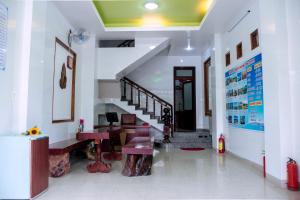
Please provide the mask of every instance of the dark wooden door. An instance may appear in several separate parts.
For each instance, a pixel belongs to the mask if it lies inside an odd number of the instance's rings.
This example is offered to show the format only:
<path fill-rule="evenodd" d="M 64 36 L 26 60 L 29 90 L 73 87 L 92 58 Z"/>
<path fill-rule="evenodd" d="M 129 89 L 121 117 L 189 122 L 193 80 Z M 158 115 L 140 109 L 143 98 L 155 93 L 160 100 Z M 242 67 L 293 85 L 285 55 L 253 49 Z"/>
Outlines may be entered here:
<path fill-rule="evenodd" d="M 174 67 L 174 104 L 175 118 L 174 122 L 175 131 L 180 132 L 187 132 L 196 130 L 196 96 L 195 79 L 196 81 L 195 72 L 195 67 Z"/>

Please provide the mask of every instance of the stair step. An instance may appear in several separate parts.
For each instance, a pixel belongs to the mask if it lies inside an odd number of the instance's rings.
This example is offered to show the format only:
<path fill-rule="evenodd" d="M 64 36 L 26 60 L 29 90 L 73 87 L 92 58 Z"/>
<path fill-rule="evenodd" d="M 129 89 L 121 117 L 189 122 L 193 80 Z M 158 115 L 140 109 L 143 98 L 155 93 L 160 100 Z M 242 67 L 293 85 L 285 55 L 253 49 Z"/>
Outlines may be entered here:
<path fill-rule="evenodd" d="M 128 100 L 128 104 L 129 106 L 133 106 L 137 107 L 140 106 L 136 103 L 134 103 L 130 100 Z"/>
<path fill-rule="evenodd" d="M 149 112 L 145 109 L 144 111 L 143 109 L 143 114 L 146 115 L 151 115 L 151 112 Z"/>
<path fill-rule="evenodd" d="M 162 120 L 158 120 L 159 125 L 160 124 L 164 124 L 164 122 Z"/>
<path fill-rule="evenodd" d="M 148 123 L 155 128 L 160 131 L 163 131 L 163 126 L 162 124 L 158 124 L 156 119 L 157 119 L 153 112 L 148 112 L 147 113 L 147 109 L 145 107 L 141 107 L 136 104 L 136 102 L 135 102 L 131 104 L 133 106 L 129 106 L 128 103 L 131 103 L 131 101 L 127 99 L 123 98 L 124 99 L 120 98 L 116 99 L 103 99 L 103 101 L 107 104 L 113 104 L 117 106 L 123 110 L 129 113 L 136 114 L 139 119 Z M 151 115 L 150 114 L 152 113 L 152 118 L 155 117 L 154 119 L 150 119 Z M 133 107 L 134 106 L 136 107 Z M 143 112 L 140 112 L 141 111 Z M 143 113 L 145 114 L 142 114 Z"/>
<path fill-rule="evenodd" d="M 146 114 L 150 115 L 150 117 L 151 117 L 155 115 L 154 112 L 147 112 Z"/>
<path fill-rule="evenodd" d="M 135 109 L 137 110 L 146 110 L 146 108 L 145 108 L 140 107 L 140 108 Z"/>
<path fill-rule="evenodd" d="M 150 114 L 150 119 L 156 119 L 156 116 L 154 114 Z"/>
<path fill-rule="evenodd" d="M 121 101 L 130 101 L 124 97 L 121 97 Z"/>
<path fill-rule="evenodd" d="M 143 114 L 146 114 L 146 108 L 136 108 L 136 110 L 139 110 L 143 112 Z"/>
<path fill-rule="evenodd" d="M 134 103 L 133 103 L 129 101 L 128 104 L 130 106 L 135 106 L 135 107 L 139 105 Z"/>
<path fill-rule="evenodd" d="M 150 115 L 151 120 L 152 119 L 156 119 L 159 120 L 161 118 L 158 116 Z"/>

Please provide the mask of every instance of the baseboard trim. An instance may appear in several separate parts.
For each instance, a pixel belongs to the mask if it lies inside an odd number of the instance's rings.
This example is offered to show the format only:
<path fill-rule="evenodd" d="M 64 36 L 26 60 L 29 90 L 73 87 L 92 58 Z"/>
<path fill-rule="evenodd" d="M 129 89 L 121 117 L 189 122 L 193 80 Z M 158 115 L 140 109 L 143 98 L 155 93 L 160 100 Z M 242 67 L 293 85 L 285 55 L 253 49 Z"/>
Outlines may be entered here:
<path fill-rule="evenodd" d="M 247 159 L 243 158 L 236 154 L 230 151 L 226 150 L 226 153 L 238 159 L 244 163 L 250 165 L 259 171 L 263 176 L 263 166 L 256 163 Z"/>
<path fill-rule="evenodd" d="M 256 163 L 247 159 L 243 158 L 232 152 L 227 150 L 226 153 L 238 159 L 244 163 L 252 166 L 252 167 L 260 172 L 262 177 L 263 177 L 263 166 Z M 265 179 L 271 183 L 277 186 L 282 188 L 286 188 L 286 180 L 281 180 L 275 177 L 268 173 Z"/>

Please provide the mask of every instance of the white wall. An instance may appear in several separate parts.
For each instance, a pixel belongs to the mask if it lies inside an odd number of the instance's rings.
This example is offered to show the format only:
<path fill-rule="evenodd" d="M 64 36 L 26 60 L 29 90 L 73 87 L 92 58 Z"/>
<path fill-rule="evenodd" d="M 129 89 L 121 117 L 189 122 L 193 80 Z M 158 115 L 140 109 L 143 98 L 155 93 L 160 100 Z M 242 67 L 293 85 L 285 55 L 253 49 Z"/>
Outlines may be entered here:
<path fill-rule="evenodd" d="M 230 50 L 231 56 L 231 65 L 227 67 L 223 74 L 223 83 L 225 82 L 224 77 L 225 71 L 232 69 L 241 65 L 245 62 L 261 52 L 261 48 L 259 47 L 254 50 L 251 50 L 250 34 L 258 28 L 260 32 L 259 15 L 259 7 L 258 2 L 253 5 L 246 6 L 245 9 L 234 18 L 232 22 L 228 23 L 232 26 L 248 9 L 252 11 L 237 27 L 230 32 L 226 32 L 223 36 L 223 45 L 222 58 L 223 68 L 225 68 L 225 55 L 229 49 Z M 226 118 L 225 117 L 224 130 L 225 135 L 228 139 L 228 150 L 237 155 L 247 159 L 260 165 L 262 165 L 262 152 L 264 149 L 264 132 L 235 128 L 228 125 Z M 243 43 L 243 57 L 237 61 L 236 49 L 236 45 L 241 42 Z M 263 75 L 265 79 L 265 74 L 263 74 Z M 224 98 L 224 103 L 226 100 Z M 263 57 L 264 60 L 264 54 Z"/>
<path fill-rule="evenodd" d="M 98 98 L 115 98 L 119 99 L 121 98 L 121 94 L 120 81 L 98 81 L 97 83 L 98 91 L 99 95 Z"/>
<path fill-rule="evenodd" d="M 245 8 L 240 11 L 228 24 L 228 30 L 250 9 L 251 13 L 243 20 L 230 32 L 227 31 L 219 34 L 215 34 L 212 47 L 201 55 L 206 59 L 210 56 L 212 57 L 212 70 L 213 74 L 212 76 L 213 98 L 212 131 L 213 147 L 217 149 L 218 139 L 221 133 L 225 134 L 226 148 L 227 150 L 241 157 L 261 165 L 262 163 L 262 152 L 264 149 L 264 133 L 262 132 L 254 131 L 232 127 L 228 125 L 226 117 L 225 83 L 225 73 L 226 71 L 239 66 L 248 60 L 261 52 L 260 47 L 252 51 L 250 45 L 250 35 L 255 29 L 260 29 L 259 18 L 259 5 L 257 3 L 252 5 L 245 5 Z M 243 42 L 243 57 L 237 61 L 236 50 L 236 45 L 241 42 Z M 229 50 L 231 54 L 231 65 L 225 68 L 225 55 Z"/>
<path fill-rule="evenodd" d="M 287 38 L 285 14 L 285 1 L 275 1 L 269 2 L 268 0 L 264 2 L 260 2 L 261 20 L 260 18 L 261 28 L 261 37 L 263 56 L 264 89 L 265 109 L 265 144 L 267 164 L 267 172 L 280 179 L 285 179 L 283 175 L 283 160 L 284 154 L 283 146 L 284 140 L 282 132 L 282 127 L 287 129 L 284 131 L 290 132 L 287 120 L 289 119 L 289 114 L 284 112 L 289 112 L 289 108 L 285 106 L 290 106 L 288 85 L 289 81 L 285 81 L 287 77 L 288 68 L 287 59 Z M 270 3 L 273 5 L 270 7 Z"/>
<path fill-rule="evenodd" d="M 299 12 L 300 6 L 299 1 L 287 0 L 277 0 L 273 1 L 267 0 L 260 3 L 262 35 L 262 50 L 265 56 L 263 62 L 266 72 L 270 75 L 266 82 L 269 89 L 265 96 L 269 103 L 266 108 L 268 123 L 268 127 L 266 127 L 265 144 L 267 152 L 267 172 L 279 179 L 286 180 L 286 165 L 287 157 L 293 157 L 299 164 L 299 131 L 298 120 L 299 118 L 297 110 L 299 107 L 298 103 L 299 97 L 297 75 L 299 75 L 299 66 L 297 66 L 299 61 Z"/>
<path fill-rule="evenodd" d="M 75 109 L 75 121 L 71 123 L 52 124 L 52 88 L 54 63 L 54 53 L 55 37 L 59 38 L 66 43 L 68 30 L 73 28 L 54 5 L 52 2 L 33 1 L 3 1 L 9 8 L 8 37 L 8 44 L 7 67 L 6 71 L 0 71 L 0 85 L 1 89 L 0 108 L 1 112 L 0 127 L 0 134 L 14 133 L 18 134 L 33 126 L 39 126 L 45 134 L 50 135 L 50 143 L 66 139 L 74 136 L 78 125 L 79 118 L 86 118 L 86 128 L 93 128 L 94 73 L 95 61 L 93 52 L 95 51 L 95 37 L 81 47 L 74 43 L 73 48 L 77 54 L 77 67 L 76 86 Z M 81 69 L 84 64 L 84 70 Z"/>
<path fill-rule="evenodd" d="M 30 62 L 29 92 L 28 107 L 28 119 L 27 126 L 31 127 L 36 125 L 40 127 L 44 133 L 49 135 L 50 143 L 62 140 L 69 138 L 71 133 L 75 132 L 78 122 L 78 118 L 80 107 L 80 89 L 79 85 L 81 79 L 80 75 L 81 69 L 81 62 L 80 49 L 74 45 L 72 48 L 77 54 L 77 63 L 75 105 L 75 119 L 74 123 L 64 123 L 52 124 L 52 96 L 53 80 L 54 60 L 55 36 L 67 44 L 67 33 L 72 27 L 55 6 L 52 2 L 45 2 L 35 1 L 33 5 L 33 19 L 31 51 L 32 52 Z"/>
<path fill-rule="evenodd" d="M 262 150 L 266 150 L 267 173 L 281 180 L 286 180 L 286 165 L 287 157 L 293 157 L 299 164 L 300 160 L 300 155 L 299 148 L 300 142 L 298 121 L 300 117 L 298 113 L 300 96 L 298 91 L 300 84 L 298 77 L 300 74 L 299 61 L 300 9 L 300 2 L 296 0 L 268 0 L 264 1 L 256 1 L 251 5 L 245 5 L 245 9 L 236 15 L 229 24 L 230 28 L 249 8 L 252 12 L 231 32 L 227 32 L 215 35 L 214 44 L 202 56 L 204 61 L 208 56 L 212 56 L 213 60 L 214 75 L 215 83 L 213 86 L 214 90 L 214 101 L 213 112 L 216 115 L 223 112 L 223 120 L 217 116 L 213 116 L 213 136 L 220 133 L 214 131 L 223 130 L 226 137 L 226 142 L 227 150 L 237 155 L 260 165 L 262 165 Z M 224 72 L 238 66 L 261 52 L 262 55 L 265 115 L 264 113 L 265 128 L 265 132 L 259 132 L 229 127 L 227 123 L 225 109 L 225 97 Z M 260 47 L 252 51 L 250 47 L 250 33 L 259 28 L 260 42 Z M 243 50 L 244 54 L 242 59 L 236 60 L 236 45 L 242 41 L 243 43 Z M 225 68 L 225 54 L 229 49 L 231 53 L 231 65 Z M 223 96 L 223 105 L 218 107 L 217 101 Z M 218 143 L 215 137 L 214 147 Z"/>
<path fill-rule="evenodd" d="M 54 59 L 55 37 L 57 37 L 66 44 L 68 31 L 73 28 L 52 2 L 36 1 L 33 4 L 33 20 L 31 50 L 30 64 L 29 85 L 28 112 L 28 116 L 27 127 L 39 126 L 44 133 L 49 135 L 50 143 L 59 141 L 74 137 L 77 130 L 80 118 L 85 119 L 85 125 L 88 130 L 93 128 L 94 89 L 95 47 L 95 37 L 93 36 L 84 44 L 80 46 L 73 42 L 72 48 L 77 54 L 75 100 L 75 118 L 74 122 L 52 124 L 52 93 L 53 81 Z"/>
<path fill-rule="evenodd" d="M 26 128 L 26 124 L 27 106 L 26 107 L 28 90 L 27 84 L 28 78 L 28 61 L 30 50 L 30 39 L 31 17 L 32 1 L 23 2 L 25 1 L 5 0 L 3 2 L 8 8 L 8 39 L 7 56 L 6 71 L 0 71 L 0 92 L 1 90 L 0 107 L 1 114 L 0 121 L 0 134 L 15 133 L 22 131 L 22 129 Z"/>
<path fill-rule="evenodd" d="M 81 69 L 81 74 L 77 74 L 81 77 L 80 85 L 81 89 L 80 96 L 80 118 L 84 119 L 85 121 L 85 129 L 88 130 L 93 130 L 94 124 L 94 104 L 95 88 L 94 90 L 95 84 L 95 74 L 96 70 L 95 66 L 96 60 L 96 39 L 95 35 L 92 35 L 89 40 L 82 45 L 81 52 L 82 57 L 81 61 L 82 71 Z"/>
<path fill-rule="evenodd" d="M 122 76 L 126 75 L 142 64 L 150 59 L 168 46 L 169 42 L 167 38 L 135 38 L 135 47 L 129 48 L 97 48 L 96 58 L 97 60 L 97 79 L 104 80 L 115 80 L 118 76 L 118 75 Z"/>
<path fill-rule="evenodd" d="M 217 149 L 218 139 L 221 133 L 225 134 L 226 149 L 236 155 L 261 165 L 262 163 L 262 151 L 264 148 L 264 133 L 262 132 L 254 131 L 232 127 L 228 125 L 226 117 L 225 81 L 225 73 L 226 71 L 239 66 L 248 60 L 261 52 L 260 47 L 252 51 L 250 45 L 250 34 L 255 30 L 260 28 L 259 19 L 259 6 L 257 1 L 254 5 L 247 5 L 228 22 L 228 30 L 250 9 L 251 13 L 243 20 L 230 32 L 227 32 L 215 34 L 211 47 L 205 51 L 202 55 L 204 62 L 208 57 L 212 57 L 212 87 L 213 89 L 212 94 L 213 98 L 212 119 L 212 131 L 213 147 Z M 243 42 L 243 57 L 237 61 L 236 54 L 236 45 L 241 42 Z M 231 65 L 225 68 L 225 55 L 229 50 L 231 54 Z"/>
<path fill-rule="evenodd" d="M 33 6 L 32 23 L 33 24 L 31 32 L 31 37 L 33 38 L 31 41 L 31 48 L 29 73 L 28 92 L 28 112 L 29 112 L 27 120 L 27 126 L 30 127 L 37 125 L 37 126 L 41 127 L 43 123 L 43 86 L 45 62 L 45 50 L 46 52 L 45 43 L 46 38 L 47 8 L 47 3 L 39 3 L 35 2 Z"/>
<path fill-rule="evenodd" d="M 226 149 L 236 155 L 261 165 L 262 163 L 262 151 L 264 148 L 264 132 L 253 131 L 244 129 L 235 128 L 228 125 L 226 117 L 225 83 L 225 73 L 226 71 L 239 66 L 262 51 L 258 48 L 252 51 L 250 45 L 250 34 L 255 30 L 260 28 L 259 19 L 259 10 L 258 3 L 251 5 L 245 5 L 245 8 L 243 9 L 232 18 L 232 21 L 228 22 L 228 30 L 250 9 L 251 13 L 243 20 L 230 32 L 227 31 L 219 34 L 215 34 L 211 47 L 205 52 L 202 55 L 204 61 L 211 56 L 212 58 L 212 86 L 213 90 L 212 93 L 213 97 L 212 120 L 212 133 L 213 147 L 217 149 L 218 139 L 221 133 L 225 134 Z M 236 54 L 236 45 L 241 42 L 243 42 L 243 57 L 237 61 Z M 225 68 L 225 55 L 229 50 L 231 54 L 231 65 Z"/>
<path fill-rule="evenodd" d="M 300 50 L 299 46 L 300 42 L 300 1 L 296 0 L 290 0 L 286 2 L 287 23 L 288 31 L 288 42 L 289 60 L 290 70 L 289 70 L 291 90 L 291 107 L 292 105 L 291 114 L 292 112 L 291 119 L 292 123 L 291 138 L 293 138 L 291 141 L 292 150 L 291 148 L 290 156 L 295 159 L 299 165 L 300 161 L 300 132 L 298 124 L 300 120 L 300 116 L 298 111 L 300 110 L 300 95 L 299 91 L 300 85 L 300 69 L 299 65 L 300 61 Z M 299 169 L 299 175 L 300 173 L 300 167 Z"/>
<path fill-rule="evenodd" d="M 205 120 L 204 112 L 204 108 L 203 75 L 203 68 L 201 56 L 176 56 L 158 55 L 143 65 L 138 68 L 127 76 L 130 79 L 139 84 L 160 97 L 173 105 L 173 68 L 176 66 L 194 66 L 196 69 L 196 84 L 197 120 L 197 128 L 209 129 L 208 120 Z"/>

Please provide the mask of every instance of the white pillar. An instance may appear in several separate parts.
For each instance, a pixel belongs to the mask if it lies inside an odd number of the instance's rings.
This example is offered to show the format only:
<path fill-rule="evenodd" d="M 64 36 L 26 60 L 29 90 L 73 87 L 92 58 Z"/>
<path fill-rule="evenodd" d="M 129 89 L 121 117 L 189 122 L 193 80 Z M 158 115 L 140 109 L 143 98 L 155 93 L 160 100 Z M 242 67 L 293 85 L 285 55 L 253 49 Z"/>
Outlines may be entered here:
<path fill-rule="evenodd" d="M 290 77 L 289 73 L 287 29 L 286 12 L 285 8 L 286 2 L 282 0 L 266 0 L 262 1 L 259 1 L 260 9 L 261 33 L 261 43 L 263 60 L 262 61 L 263 66 L 264 82 L 265 127 L 265 144 L 267 173 L 281 180 L 286 180 L 286 165 L 287 157 L 291 154 L 288 142 L 291 135 L 291 102 L 290 85 L 289 81 Z"/>
<path fill-rule="evenodd" d="M 300 65 L 299 67 L 300 59 L 300 47 L 299 49 L 300 41 L 300 0 L 287 0 L 286 3 L 287 25 L 288 33 L 288 48 L 289 54 L 288 58 L 290 67 L 289 70 L 291 90 L 290 89 L 291 95 L 291 104 L 292 108 L 291 111 L 292 113 L 291 118 L 292 126 L 291 135 L 291 139 L 289 139 L 289 146 L 292 147 L 290 156 L 298 162 L 299 165 L 300 161 L 300 126 L 299 128 L 300 117 L 299 113 L 300 107 L 300 94 L 299 90 L 300 86 Z M 300 173 L 300 167 L 299 169 L 299 175 Z"/>
<path fill-rule="evenodd" d="M 28 97 L 27 120 L 27 128 L 34 127 L 32 126 L 37 126 L 43 130 L 43 115 L 46 115 L 43 111 L 43 106 L 44 106 L 43 102 L 44 86 L 44 69 L 49 66 L 45 62 L 45 48 L 42 48 L 45 46 L 46 34 L 47 7 L 47 2 L 40 2 L 34 1 L 33 6 L 32 23 L 33 23 L 31 35 L 30 63 L 29 71 L 28 90 Z"/>
<path fill-rule="evenodd" d="M 84 119 L 85 121 L 85 130 L 92 130 L 94 125 L 94 92 L 95 82 L 95 62 L 96 56 L 95 58 L 96 48 L 96 40 L 95 35 L 92 35 L 87 42 L 82 45 L 81 52 L 82 57 L 81 60 L 82 61 L 81 66 L 82 67 L 80 77 L 81 75 L 81 93 L 80 97 L 81 101 L 80 110 L 80 118 Z"/>
<path fill-rule="evenodd" d="M 216 98 L 213 98 L 212 120 L 212 140 L 213 148 L 217 148 L 218 143 L 218 139 L 220 135 L 220 134 L 224 133 L 224 99 L 224 68 L 222 50 L 222 35 L 220 34 L 215 34 L 214 39 L 214 47 L 212 59 L 212 67 L 214 68 L 213 73 L 212 81 L 213 95 Z"/>
<path fill-rule="evenodd" d="M 30 59 L 31 33 L 32 23 L 32 13 L 33 1 L 29 0 L 21 4 L 23 9 L 21 14 L 23 20 L 20 24 L 16 24 L 22 26 L 21 31 L 17 35 L 18 50 L 14 51 L 16 58 L 16 65 L 14 66 L 15 72 L 14 70 L 13 90 L 12 95 L 13 93 L 12 102 L 13 100 L 12 119 L 12 129 L 13 133 L 21 133 L 27 129 L 27 114 L 28 92 L 29 71 Z"/>

